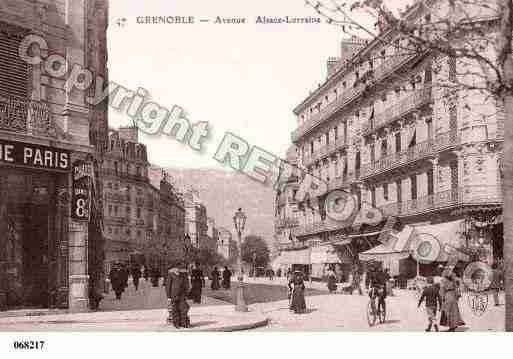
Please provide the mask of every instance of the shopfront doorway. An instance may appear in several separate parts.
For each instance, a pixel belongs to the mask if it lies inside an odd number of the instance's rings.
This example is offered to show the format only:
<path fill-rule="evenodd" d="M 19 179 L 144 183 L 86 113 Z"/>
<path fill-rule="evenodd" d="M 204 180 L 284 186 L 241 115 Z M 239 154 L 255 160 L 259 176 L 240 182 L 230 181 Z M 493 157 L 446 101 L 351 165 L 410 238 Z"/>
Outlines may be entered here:
<path fill-rule="evenodd" d="M 66 233 L 62 224 L 62 209 L 57 206 L 56 195 L 56 182 L 61 175 L 49 172 L 0 167 L 0 228 L 2 232 L 0 236 L 0 292 L 3 309 L 40 308 L 58 307 L 57 294 L 62 286 L 63 270 L 67 269 L 66 258 L 60 255 L 59 244 L 66 239 Z"/>

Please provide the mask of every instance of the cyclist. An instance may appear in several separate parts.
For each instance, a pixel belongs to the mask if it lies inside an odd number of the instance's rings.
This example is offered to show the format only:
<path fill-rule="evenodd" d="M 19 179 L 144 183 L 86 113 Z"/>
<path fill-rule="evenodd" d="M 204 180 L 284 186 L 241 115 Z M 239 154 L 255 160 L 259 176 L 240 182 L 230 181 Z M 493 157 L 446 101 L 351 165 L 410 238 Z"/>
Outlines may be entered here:
<path fill-rule="evenodd" d="M 369 295 L 373 303 L 373 311 L 376 307 L 375 302 L 376 298 L 378 298 L 378 313 L 386 313 L 386 304 L 385 299 L 387 294 L 386 291 L 386 284 L 390 277 L 388 273 L 380 269 L 372 271 L 371 280 L 370 286 Z"/>

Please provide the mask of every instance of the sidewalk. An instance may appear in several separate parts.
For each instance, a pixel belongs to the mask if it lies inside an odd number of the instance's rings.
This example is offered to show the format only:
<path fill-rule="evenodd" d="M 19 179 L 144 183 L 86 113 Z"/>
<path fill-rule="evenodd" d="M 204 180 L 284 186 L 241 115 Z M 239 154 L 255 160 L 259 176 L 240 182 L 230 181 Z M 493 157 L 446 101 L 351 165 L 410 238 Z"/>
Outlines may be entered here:
<path fill-rule="evenodd" d="M 267 325 L 268 319 L 261 312 L 253 310 L 246 313 L 235 312 L 233 305 L 218 305 L 212 306 L 194 307 L 190 309 L 191 328 L 178 330 L 165 322 L 168 314 L 166 309 L 118 311 L 46 315 L 38 317 L 10 317 L 0 318 L 0 331 L 201 331 L 233 331 L 257 328 Z"/>

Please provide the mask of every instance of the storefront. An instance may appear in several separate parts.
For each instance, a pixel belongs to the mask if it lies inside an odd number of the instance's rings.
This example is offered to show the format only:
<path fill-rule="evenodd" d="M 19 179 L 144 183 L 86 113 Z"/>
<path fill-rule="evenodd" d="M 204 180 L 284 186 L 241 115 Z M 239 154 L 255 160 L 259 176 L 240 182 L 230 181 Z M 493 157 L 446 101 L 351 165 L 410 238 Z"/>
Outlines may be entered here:
<path fill-rule="evenodd" d="M 0 234 L 0 303 L 0 310 L 23 308 L 67 308 L 80 310 L 87 308 L 88 299 L 87 252 L 87 221 L 80 221 L 75 214 L 87 215 L 87 193 L 76 196 L 72 195 L 72 151 L 44 146 L 4 140 L 0 140 Z"/>

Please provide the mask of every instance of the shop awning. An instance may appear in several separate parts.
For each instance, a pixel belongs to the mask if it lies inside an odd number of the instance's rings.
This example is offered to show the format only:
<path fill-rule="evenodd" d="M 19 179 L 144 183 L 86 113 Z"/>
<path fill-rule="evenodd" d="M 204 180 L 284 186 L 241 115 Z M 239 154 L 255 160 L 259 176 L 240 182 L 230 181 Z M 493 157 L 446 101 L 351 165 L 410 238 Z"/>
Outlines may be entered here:
<path fill-rule="evenodd" d="M 458 248 L 461 246 L 462 236 L 461 238 L 462 230 L 462 224 L 463 220 L 454 221 L 430 225 L 419 226 L 415 227 L 416 238 L 416 242 L 411 244 L 414 246 L 418 241 L 423 239 L 423 234 L 429 235 L 437 241 L 438 241 L 441 250 L 436 261 L 440 262 L 444 262 L 448 260 L 448 253 L 444 249 L 446 245 Z"/>
<path fill-rule="evenodd" d="M 300 250 L 297 250 L 283 251 L 280 256 L 280 263 L 283 264 L 289 265 L 296 264 L 310 264 L 310 249 L 304 249 Z"/>
<path fill-rule="evenodd" d="M 398 260 L 407 258 L 410 254 L 410 245 L 414 235 L 414 227 L 406 225 L 401 232 L 389 235 L 392 237 L 387 242 L 379 245 L 369 250 L 359 254 L 359 259 L 366 261 L 371 260 L 380 261 L 384 261 L 393 259 Z"/>
<path fill-rule="evenodd" d="M 312 264 L 337 263 L 342 263 L 336 251 L 332 245 L 322 245 L 320 246 L 312 247 L 311 250 L 311 256 L 310 256 Z"/>

